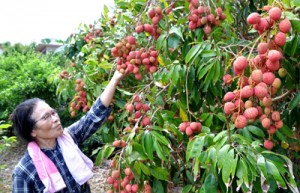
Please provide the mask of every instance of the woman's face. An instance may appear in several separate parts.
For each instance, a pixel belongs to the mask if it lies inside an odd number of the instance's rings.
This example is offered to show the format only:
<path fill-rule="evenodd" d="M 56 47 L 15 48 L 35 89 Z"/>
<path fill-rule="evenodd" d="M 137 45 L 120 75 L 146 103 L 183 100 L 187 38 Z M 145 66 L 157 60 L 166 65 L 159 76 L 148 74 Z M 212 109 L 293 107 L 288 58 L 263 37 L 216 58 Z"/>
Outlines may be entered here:
<path fill-rule="evenodd" d="M 36 105 L 36 106 L 31 116 L 34 121 L 35 119 L 35 127 L 32 131 L 31 135 L 38 141 L 50 140 L 54 140 L 63 133 L 63 129 L 61 125 L 59 116 L 58 115 L 55 110 L 51 108 L 48 104 L 42 101 L 39 101 Z"/>

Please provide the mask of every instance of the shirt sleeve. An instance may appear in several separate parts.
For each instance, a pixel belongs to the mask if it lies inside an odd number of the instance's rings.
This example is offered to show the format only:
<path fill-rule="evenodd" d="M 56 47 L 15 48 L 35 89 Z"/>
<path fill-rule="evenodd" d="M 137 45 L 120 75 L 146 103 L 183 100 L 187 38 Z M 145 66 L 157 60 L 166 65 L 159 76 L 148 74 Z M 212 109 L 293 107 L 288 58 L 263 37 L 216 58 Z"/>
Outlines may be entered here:
<path fill-rule="evenodd" d="M 108 108 L 103 105 L 100 99 L 100 97 L 98 97 L 98 98 L 94 103 L 89 111 L 79 120 L 70 126 L 66 128 L 66 129 L 73 138 L 78 145 L 80 145 L 98 129 L 103 123 L 111 112 L 111 108 L 109 106 Z"/>
<path fill-rule="evenodd" d="M 24 179 L 17 175 L 13 174 L 12 185 L 12 193 L 34 193 L 34 191 Z"/>

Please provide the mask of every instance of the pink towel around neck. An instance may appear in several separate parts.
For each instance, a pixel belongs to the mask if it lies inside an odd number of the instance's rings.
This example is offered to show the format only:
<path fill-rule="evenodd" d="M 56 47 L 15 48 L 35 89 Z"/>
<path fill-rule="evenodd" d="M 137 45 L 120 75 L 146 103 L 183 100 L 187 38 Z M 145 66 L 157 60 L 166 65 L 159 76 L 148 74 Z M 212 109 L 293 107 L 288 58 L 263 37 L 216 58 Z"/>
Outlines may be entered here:
<path fill-rule="evenodd" d="M 71 137 L 67 131 L 63 131 L 65 132 L 60 136 L 57 139 L 59 145 L 66 164 L 70 172 L 77 183 L 81 185 L 88 181 L 93 175 L 92 170 L 93 166 L 93 162 L 86 156 L 82 153 L 78 147 L 74 142 L 73 138 Z M 39 147 L 36 142 L 30 142 L 27 147 L 29 154 L 33 161 L 33 163 L 37 171 L 39 177 L 46 188 L 45 187 L 44 193 L 53 193 L 58 191 L 66 187 L 63 179 L 54 163 L 43 153 Z"/>

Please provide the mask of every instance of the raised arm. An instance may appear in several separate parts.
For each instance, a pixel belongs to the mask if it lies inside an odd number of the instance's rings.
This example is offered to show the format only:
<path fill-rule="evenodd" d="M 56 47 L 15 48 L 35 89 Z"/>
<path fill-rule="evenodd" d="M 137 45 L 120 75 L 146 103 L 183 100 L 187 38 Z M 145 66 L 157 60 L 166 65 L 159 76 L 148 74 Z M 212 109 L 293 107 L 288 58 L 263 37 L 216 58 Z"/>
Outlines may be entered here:
<path fill-rule="evenodd" d="M 107 107 L 109 106 L 114 95 L 114 93 L 119 82 L 119 81 L 123 79 L 126 75 L 125 73 L 123 74 L 116 70 L 113 76 L 108 84 L 105 89 L 100 96 L 100 98 L 102 102 L 103 105 Z"/>

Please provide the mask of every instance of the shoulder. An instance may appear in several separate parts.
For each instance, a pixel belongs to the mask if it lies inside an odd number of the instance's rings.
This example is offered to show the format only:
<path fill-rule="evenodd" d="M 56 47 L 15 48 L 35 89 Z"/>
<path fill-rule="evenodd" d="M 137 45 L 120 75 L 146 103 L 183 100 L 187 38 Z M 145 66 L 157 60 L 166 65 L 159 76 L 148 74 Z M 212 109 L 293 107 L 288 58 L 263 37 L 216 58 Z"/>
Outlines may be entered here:
<path fill-rule="evenodd" d="M 32 160 L 29 155 L 27 151 L 26 152 L 15 167 L 13 173 L 14 176 L 18 176 L 24 178 L 22 179 L 27 180 L 29 178 L 34 179 L 35 173 L 36 175 L 36 170 Z"/>

